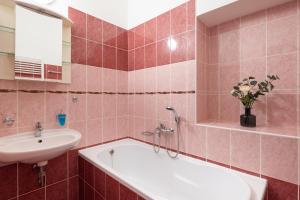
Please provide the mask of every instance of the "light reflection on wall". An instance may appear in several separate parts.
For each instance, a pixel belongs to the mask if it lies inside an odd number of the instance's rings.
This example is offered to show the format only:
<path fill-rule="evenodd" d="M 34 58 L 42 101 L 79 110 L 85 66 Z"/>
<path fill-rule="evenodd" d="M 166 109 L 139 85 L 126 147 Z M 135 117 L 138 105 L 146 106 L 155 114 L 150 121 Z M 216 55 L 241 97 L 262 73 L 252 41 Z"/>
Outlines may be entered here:
<path fill-rule="evenodd" d="M 168 46 L 171 51 L 175 51 L 177 48 L 177 44 L 176 40 L 173 39 L 175 38 L 169 37 L 168 40 Z"/>

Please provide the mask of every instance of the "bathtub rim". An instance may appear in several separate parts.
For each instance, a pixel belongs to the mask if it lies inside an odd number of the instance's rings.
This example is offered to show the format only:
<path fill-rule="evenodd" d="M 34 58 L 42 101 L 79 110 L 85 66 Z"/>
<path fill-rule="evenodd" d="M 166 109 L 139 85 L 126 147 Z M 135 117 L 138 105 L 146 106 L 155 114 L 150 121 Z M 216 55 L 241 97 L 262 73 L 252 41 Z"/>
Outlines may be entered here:
<path fill-rule="evenodd" d="M 146 189 L 139 186 L 126 181 L 127 177 L 105 164 L 100 162 L 97 158 L 99 151 L 102 151 L 122 145 L 122 146 L 127 145 L 137 145 L 151 150 L 154 148 L 149 143 L 130 138 L 121 138 L 123 139 L 116 140 L 79 150 L 79 155 L 84 159 L 92 164 L 99 169 L 136 193 L 140 196 L 146 199 L 153 199 L 156 195 L 144 190 Z M 223 170 L 239 178 L 246 183 L 249 187 L 251 192 L 251 200 L 252 200 L 253 196 L 252 195 L 256 195 L 256 200 L 263 200 L 266 192 L 267 184 L 267 180 L 261 177 L 256 176 L 252 175 L 233 169 L 226 167 L 187 155 L 188 154 L 182 154 L 180 153 L 178 158 L 190 162 L 198 164 Z"/>

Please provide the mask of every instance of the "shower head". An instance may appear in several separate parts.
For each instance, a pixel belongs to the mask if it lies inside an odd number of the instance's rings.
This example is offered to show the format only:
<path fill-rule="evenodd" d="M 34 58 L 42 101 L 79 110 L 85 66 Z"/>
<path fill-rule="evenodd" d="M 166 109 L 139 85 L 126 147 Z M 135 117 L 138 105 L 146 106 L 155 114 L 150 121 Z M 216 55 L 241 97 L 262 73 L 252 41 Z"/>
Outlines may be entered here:
<path fill-rule="evenodd" d="M 176 111 L 173 107 L 168 106 L 167 108 L 166 106 L 166 110 L 168 110 L 172 112 L 173 112 L 173 113 L 175 117 L 175 121 L 178 125 L 180 121 L 180 118 Z"/>
<path fill-rule="evenodd" d="M 166 107 L 167 110 L 174 110 L 174 108 L 172 107 Z"/>

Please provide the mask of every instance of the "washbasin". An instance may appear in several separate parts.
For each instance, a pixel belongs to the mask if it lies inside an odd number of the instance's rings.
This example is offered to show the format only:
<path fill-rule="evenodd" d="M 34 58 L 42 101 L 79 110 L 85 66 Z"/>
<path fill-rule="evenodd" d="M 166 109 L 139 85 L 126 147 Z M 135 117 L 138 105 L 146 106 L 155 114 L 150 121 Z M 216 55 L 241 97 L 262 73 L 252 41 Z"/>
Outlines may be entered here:
<path fill-rule="evenodd" d="M 53 129 L 49 130 L 43 130 L 41 137 L 35 137 L 33 133 L 31 132 L 13 135 L 0 138 L 0 162 L 5 163 L 20 162 L 30 164 L 39 164 L 43 165 L 47 164 L 47 161 L 61 155 L 67 151 L 75 147 L 79 143 L 81 138 L 81 134 L 75 130 L 69 129 Z"/>

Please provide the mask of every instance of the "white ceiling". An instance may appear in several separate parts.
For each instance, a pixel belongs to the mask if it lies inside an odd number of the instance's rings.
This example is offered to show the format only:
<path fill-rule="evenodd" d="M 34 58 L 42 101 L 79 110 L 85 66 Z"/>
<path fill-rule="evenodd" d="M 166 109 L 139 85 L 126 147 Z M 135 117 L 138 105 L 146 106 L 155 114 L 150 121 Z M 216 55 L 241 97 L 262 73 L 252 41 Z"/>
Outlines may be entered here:
<path fill-rule="evenodd" d="M 229 4 L 217 8 L 207 12 L 199 15 L 198 18 L 209 27 L 231 20 L 236 18 L 250 14 L 255 12 L 261 10 L 274 6 L 287 2 L 292 1 L 290 0 L 232 0 L 234 1 L 230 0 Z M 210 0 L 198 0 L 198 3 L 203 2 L 203 4 L 207 1 L 212 1 Z M 198 5 L 199 8 L 202 5 Z"/>
<path fill-rule="evenodd" d="M 49 4 L 49 8 L 55 10 L 63 15 L 67 15 L 68 6 L 70 6 L 121 27 L 126 29 L 130 29 L 151 19 L 159 15 L 188 1 L 189 0 L 55 0 L 53 3 Z M 196 0 L 197 4 L 196 12 L 198 17 L 208 26 L 213 26 L 232 19 L 242 16 L 270 7 L 287 2 L 292 0 Z M 26 1 L 40 1 L 38 0 L 23 0 Z"/>
<path fill-rule="evenodd" d="M 128 0 L 128 29 L 130 29 L 151 19 L 155 17 L 184 3 L 188 1 L 189 0 Z"/>

